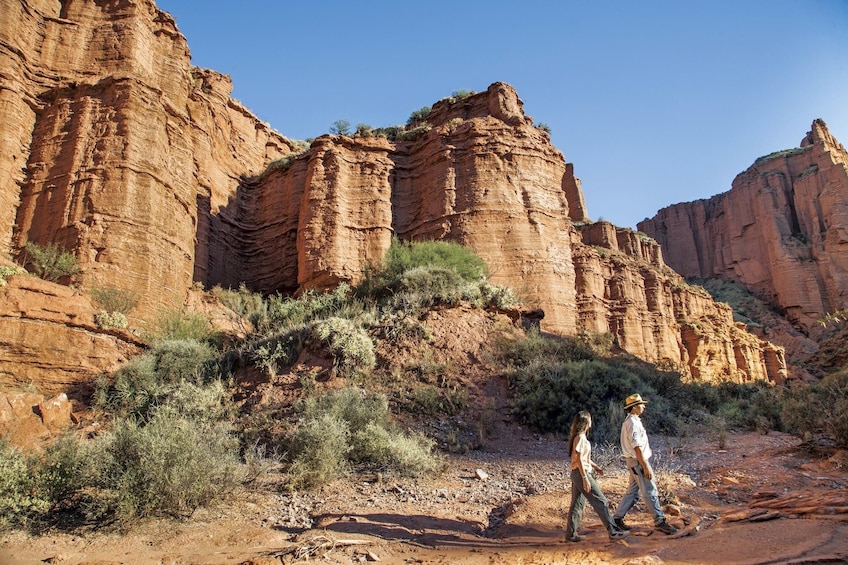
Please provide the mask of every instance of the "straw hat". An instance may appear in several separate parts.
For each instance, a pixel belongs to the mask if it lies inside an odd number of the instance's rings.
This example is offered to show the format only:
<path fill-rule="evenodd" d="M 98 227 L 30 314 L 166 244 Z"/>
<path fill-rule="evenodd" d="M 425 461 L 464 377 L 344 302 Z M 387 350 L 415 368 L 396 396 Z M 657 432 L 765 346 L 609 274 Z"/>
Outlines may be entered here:
<path fill-rule="evenodd" d="M 642 399 L 639 393 L 630 395 L 626 398 L 625 403 L 624 409 L 627 410 L 636 405 L 640 404 L 644 405 L 647 404 L 647 401 Z"/>

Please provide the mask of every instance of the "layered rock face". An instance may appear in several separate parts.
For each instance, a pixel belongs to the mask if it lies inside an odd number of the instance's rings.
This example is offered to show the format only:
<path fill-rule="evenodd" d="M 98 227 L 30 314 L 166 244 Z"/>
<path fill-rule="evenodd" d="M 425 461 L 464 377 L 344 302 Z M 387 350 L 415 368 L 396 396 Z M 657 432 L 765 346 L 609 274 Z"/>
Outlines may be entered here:
<path fill-rule="evenodd" d="M 612 334 L 621 348 L 629 353 L 667 369 L 674 369 L 692 380 L 714 382 L 727 380 L 741 382 L 764 380 L 781 383 L 789 376 L 783 348 L 772 344 L 748 332 L 744 324 L 734 323 L 732 309 L 724 304 L 716 303 L 703 288 L 686 284 L 684 279 L 665 265 L 659 245 L 651 239 L 627 229 L 617 228 L 606 221 L 583 226 L 575 237 L 573 255 L 576 275 L 576 290 L 580 330 Z"/>
<path fill-rule="evenodd" d="M 169 15 L 157 9 L 152 1 L 125 0 L 105 3 L 82 0 L 63 1 L 0 1 L 0 71 L 3 81 L 0 121 L 3 125 L 0 152 L 0 249 L 15 252 L 29 240 L 42 245 L 53 241 L 76 253 L 84 272 L 85 286 L 108 285 L 140 291 L 143 298 L 137 314 L 143 320 L 164 303 L 180 304 L 190 283 L 205 274 L 195 272 L 195 257 L 206 253 L 206 240 L 199 240 L 210 212 L 226 205 L 239 176 L 291 151 L 291 144 L 231 99 L 229 78 L 191 68 L 187 45 Z"/>
<path fill-rule="evenodd" d="M 270 292 L 332 287 L 342 281 L 358 282 L 366 265 L 380 262 L 394 235 L 406 240 L 449 239 L 472 247 L 489 265 L 492 281 L 516 288 L 530 306 L 544 308 L 543 329 L 569 335 L 584 331 L 612 332 L 621 348 L 644 359 L 673 366 L 695 379 L 782 380 L 785 370 L 780 351 L 734 325 L 728 310 L 691 288 L 664 266 L 658 246 L 632 232 L 603 223 L 588 224 L 579 232 L 573 225 L 588 220 L 579 179 L 545 132 L 533 126 L 512 86 L 497 82 L 480 94 L 436 102 L 419 136 L 393 141 L 378 137 L 321 136 L 305 151 L 269 128 L 229 97 L 228 78 L 190 67 L 188 50 L 172 19 L 147 0 L 41 2 L 0 0 L 0 18 L 17 24 L 0 26 L 1 122 L 3 130 L 0 189 L 2 246 L 14 252 L 28 241 L 59 243 L 76 253 L 85 272 L 81 288 L 108 285 L 139 292 L 143 298 L 135 323 L 149 320 L 162 305 L 182 303 L 193 281 Z"/>
<path fill-rule="evenodd" d="M 760 158 L 747 170 L 736 177 L 730 191 L 705 200 L 677 204 L 663 209 L 653 218 L 640 223 L 638 228 L 660 242 L 668 265 L 685 276 L 726 278 L 740 283 L 771 304 L 785 312 L 788 318 L 812 336 L 819 331 L 817 321 L 827 314 L 848 307 L 848 152 L 829 132 L 823 120 L 816 120 L 798 148 L 779 152 Z"/>
<path fill-rule="evenodd" d="M 91 384 L 93 377 L 114 371 L 122 364 L 143 350 L 143 342 L 126 330 L 101 330 L 94 322 L 96 310 L 84 296 L 70 288 L 25 275 L 17 275 L 10 278 L 0 289 L 0 390 L 7 389 L 19 390 L 34 386 L 42 394 L 51 395 L 80 392 Z"/>

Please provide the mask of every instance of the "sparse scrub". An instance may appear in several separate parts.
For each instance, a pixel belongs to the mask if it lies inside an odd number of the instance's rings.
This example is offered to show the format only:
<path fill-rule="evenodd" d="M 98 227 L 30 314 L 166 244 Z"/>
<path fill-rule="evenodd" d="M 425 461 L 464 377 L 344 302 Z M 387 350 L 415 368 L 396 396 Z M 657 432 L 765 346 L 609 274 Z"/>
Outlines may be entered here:
<path fill-rule="evenodd" d="M 427 122 L 422 122 L 415 127 L 404 131 L 397 136 L 397 139 L 404 141 L 414 141 L 416 140 L 432 129 L 432 125 Z"/>
<path fill-rule="evenodd" d="M 304 337 L 307 332 L 306 326 L 302 325 L 279 334 L 274 334 L 259 341 L 253 346 L 252 355 L 254 363 L 265 371 L 271 377 L 277 375 L 280 369 L 291 364 L 302 350 Z"/>
<path fill-rule="evenodd" d="M 12 265 L 0 265 L 0 287 L 6 286 L 8 278 L 12 276 L 20 274 L 24 272 L 24 270 L 16 266 Z"/>
<path fill-rule="evenodd" d="M 224 305 L 243 318 L 246 319 L 256 326 L 264 323 L 268 316 L 268 303 L 260 293 L 250 291 L 243 282 L 241 283 L 237 290 L 224 289 L 218 285 L 214 286 L 209 292 Z"/>
<path fill-rule="evenodd" d="M 437 469 L 441 465 L 431 451 L 432 443 L 424 438 L 405 434 L 392 425 L 389 415 L 387 398 L 380 394 L 367 393 L 353 388 L 347 388 L 319 397 L 310 397 L 303 405 L 301 419 L 290 441 L 292 463 L 289 471 L 290 481 L 295 488 L 315 486 L 341 476 L 354 465 L 394 472 L 404 476 L 419 476 Z"/>
<path fill-rule="evenodd" d="M 334 357 L 337 370 L 344 376 L 351 376 L 357 374 L 369 372 L 375 366 L 374 343 L 362 327 L 347 319 L 335 317 L 315 322 L 312 328 L 313 336 L 326 345 Z"/>
<path fill-rule="evenodd" d="M 104 458 L 98 485 L 108 494 L 100 500 L 108 507 L 100 512 L 115 515 L 123 524 L 141 517 L 158 515 L 185 516 L 231 491 L 241 482 L 237 439 L 230 433 L 229 424 L 222 422 L 204 422 L 186 418 L 174 405 L 165 405 L 155 411 L 150 421 L 143 425 L 131 419 L 120 420 L 111 433 L 104 437 L 102 446 Z"/>
<path fill-rule="evenodd" d="M 106 330 L 114 328 L 121 329 L 126 329 L 128 326 L 128 321 L 126 317 L 123 313 L 115 311 L 104 311 L 106 310 L 95 313 L 94 318 L 95 324 L 100 328 Z"/>
<path fill-rule="evenodd" d="M 161 342 L 145 353 L 130 360 L 117 371 L 113 379 L 101 378 L 98 382 L 95 394 L 96 404 L 101 408 L 120 415 L 131 415 L 142 418 L 146 417 L 156 405 L 161 404 L 185 382 L 200 385 L 213 381 L 217 374 L 217 369 L 215 353 L 208 345 L 189 340 Z"/>
<path fill-rule="evenodd" d="M 349 301 L 348 296 L 350 292 L 350 286 L 343 282 L 330 293 L 321 293 L 311 290 L 304 293 L 296 299 L 282 296 L 278 294 L 273 296 L 269 299 L 268 326 L 271 330 L 278 331 L 307 323 L 314 320 L 333 316 L 345 308 Z"/>
<path fill-rule="evenodd" d="M 38 277 L 48 281 L 57 283 L 64 278 L 80 274 L 82 270 L 79 266 L 77 258 L 60 245 L 50 243 L 43 247 L 33 242 L 27 242 L 23 255 L 23 264 L 29 271 Z"/>
<path fill-rule="evenodd" d="M 12 527 L 26 527 L 34 520 L 40 519 L 50 509 L 52 501 L 42 492 L 38 488 L 38 479 L 31 468 L 27 456 L 17 449 L 10 446 L 3 440 L 0 444 L 0 530 Z"/>
<path fill-rule="evenodd" d="M 201 314 L 189 311 L 183 308 L 171 308 L 160 312 L 146 333 L 148 338 L 153 342 L 172 340 L 194 340 L 200 342 L 214 342 L 215 336 L 210 321 Z"/>
<path fill-rule="evenodd" d="M 369 138 L 375 136 L 375 131 L 373 127 L 367 124 L 361 123 L 357 125 L 354 136 L 358 137 L 362 137 Z"/>
<path fill-rule="evenodd" d="M 428 416 L 455 415 L 467 405 L 467 392 L 463 389 L 456 387 L 439 387 L 427 384 L 422 386 L 414 386 L 408 393 L 409 398 L 408 407 L 411 412 L 423 414 Z"/>
<path fill-rule="evenodd" d="M 450 103 L 454 103 L 463 99 L 471 96 L 477 93 L 476 92 L 462 89 L 451 92 L 453 93 L 450 96 L 442 99 L 447 101 Z"/>
<path fill-rule="evenodd" d="M 412 113 L 407 121 L 407 127 L 413 127 L 418 124 L 425 121 L 429 116 L 431 112 L 431 106 L 424 106 L 421 108 L 413 112 Z"/>
<path fill-rule="evenodd" d="M 516 306 L 519 301 L 515 294 L 514 290 L 510 287 L 492 284 L 488 282 L 482 282 L 479 287 L 483 307 L 492 308 L 507 309 Z"/>
<path fill-rule="evenodd" d="M 111 286 L 104 286 L 91 288 L 91 297 L 93 303 L 108 313 L 118 313 L 122 314 L 126 317 L 138 306 L 140 299 L 139 293 L 131 290 L 121 289 Z"/>
<path fill-rule="evenodd" d="M 289 481 L 293 488 L 308 488 L 322 484 L 344 475 L 348 469 L 347 457 L 350 450 L 350 429 L 346 422 L 331 413 L 304 420 L 297 426 L 290 442 L 290 453 L 294 456 L 288 471 Z"/>
<path fill-rule="evenodd" d="M 587 360 L 595 358 L 595 353 L 578 338 L 563 338 L 546 335 L 536 329 L 529 330 L 525 337 L 515 340 L 502 341 L 498 344 L 503 362 L 515 366 L 527 366 L 542 363 L 549 360 L 559 360 L 568 361 Z"/>
<path fill-rule="evenodd" d="M 848 447 L 848 368 L 826 376 L 817 383 L 794 385 L 788 389 L 783 399 L 781 416 L 787 427 L 792 433 L 811 443 L 828 444 L 844 449 Z"/>
<path fill-rule="evenodd" d="M 416 282 L 416 275 L 406 274 L 418 267 L 450 269 L 456 272 L 461 280 L 481 284 L 487 272 L 485 262 L 471 250 L 456 243 L 442 241 L 404 242 L 394 238 L 383 262 L 379 267 L 370 267 L 365 270 L 365 277 L 355 290 L 357 296 L 380 300 L 398 291 L 405 277 L 406 290 L 423 285 L 423 281 Z M 447 284 L 455 284 L 451 281 L 444 280 L 448 275 L 438 269 L 433 276 L 434 281 L 443 287 Z M 420 271 L 422 278 L 427 271 Z"/>
<path fill-rule="evenodd" d="M 261 180 L 266 178 L 276 171 L 284 171 L 288 170 L 297 158 L 306 153 L 306 149 L 299 152 L 290 154 L 274 160 L 269 163 L 262 173 L 259 174 L 258 179 Z"/>

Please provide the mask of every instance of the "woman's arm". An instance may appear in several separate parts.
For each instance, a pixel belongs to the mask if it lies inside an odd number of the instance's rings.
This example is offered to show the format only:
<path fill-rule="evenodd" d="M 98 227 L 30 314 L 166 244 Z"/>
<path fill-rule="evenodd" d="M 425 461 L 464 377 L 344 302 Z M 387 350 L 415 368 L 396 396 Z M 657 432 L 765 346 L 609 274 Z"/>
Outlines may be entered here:
<path fill-rule="evenodd" d="M 582 478 L 583 486 L 584 491 L 587 492 L 591 490 L 591 486 L 589 482 L 587 471 L 585 468 L 580 452 L 578 450 L 578 446 L 582 442 L 578 441 L 573 453 L 572 456 L 577 458 L 577 468 L 579 471 Z"/>

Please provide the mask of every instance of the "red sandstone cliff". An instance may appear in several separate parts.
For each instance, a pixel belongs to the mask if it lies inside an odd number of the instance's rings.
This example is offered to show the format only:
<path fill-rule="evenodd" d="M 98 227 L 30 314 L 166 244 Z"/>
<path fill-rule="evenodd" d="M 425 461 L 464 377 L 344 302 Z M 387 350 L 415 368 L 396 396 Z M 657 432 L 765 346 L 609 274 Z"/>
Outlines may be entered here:
<path fill-rule="evenodd" d="M 639 223 L 639 228 L 659 242 L 669 265 L 683 275 L 703 278 L 718 277 L 736 281 L 785 313 L 788 318 L 809 335 L 815 336 L 819 330 L 818 320 L 827 314 L 848 307 L 848 152 L 830 133 L 822 120 L 816 120 L 798 148 L 774 153 L 756 160 L 750 168 L 735 178 L 730 191 L 705 200 L 676 204 L 663 209 L 653 218 Z"/>
<path fill-rule="evenodd" d="M 286 292 L 358 280 L 365 264 L 379 261 L 395 234 L 403 239 L 452 239 L 474 248 L 490 265 L 492 281 L 516 287 L 531 305 L 545 309 L 544 329 L 571 335 L 581 331 L 612 332 L 621 348 L 648 361 L 664 363 L 698 379 L 781 380 L 786 372 L 781 351 L 735 325 L 729 312 L 665 267 L 657 245 L 604 222 L 574 229 L 588 220 L 579 181 L 545 132 L 533 126 L 513 88 L 500 82 L 466 99 L 437 101 L 427 119 L 432 127 L 414 140 L 398 141 L 370 137 L 322 136 L 289 164 L 263 174 L 269 162 L 301 150 L 230 99 L 229 78 L 191 67 L 188 49 L 173 20 L 147 0 L 92 1 L 0 0 L 0 129 L 0 245 L 13 253 L 28 241 L 60 243 L 77 254 L 84 271 L 79 288 L 106 285 L 138 291 L 143 298 L 134 323 L 142 323 L 164 304 L 182 303 L 193 281 L 234 286 L 244 281 L 253 290 Z"/>

